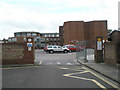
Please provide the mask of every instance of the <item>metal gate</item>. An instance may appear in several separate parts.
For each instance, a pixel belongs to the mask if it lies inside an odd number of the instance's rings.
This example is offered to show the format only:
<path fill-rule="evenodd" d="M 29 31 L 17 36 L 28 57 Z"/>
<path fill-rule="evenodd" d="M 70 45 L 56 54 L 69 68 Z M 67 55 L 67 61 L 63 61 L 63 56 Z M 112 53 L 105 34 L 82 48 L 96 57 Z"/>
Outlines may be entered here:
<path fill-rule="evenodd" d="M 94 62 L 94 49 L 96 45 L 95 46 L 96 42 L 97 41 L 93 40 L 91 41 L 81 41 L 76 43 L 77 48 L 76 53 L 76 57 L 77 61 L 84 62 L 84 63 L 87 62 Z"/>

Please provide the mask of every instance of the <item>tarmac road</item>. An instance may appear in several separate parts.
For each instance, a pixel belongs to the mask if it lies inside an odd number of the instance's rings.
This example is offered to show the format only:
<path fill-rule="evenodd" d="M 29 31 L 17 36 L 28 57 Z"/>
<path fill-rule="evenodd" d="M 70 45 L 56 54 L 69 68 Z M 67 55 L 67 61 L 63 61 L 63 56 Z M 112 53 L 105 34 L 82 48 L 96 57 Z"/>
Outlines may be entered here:
<path fill-rule="evenodd" d="M 111 83 L 109 83 L 101 77 L 95 73 L 94 73 L 83 66 L 75 62 L 75 53 L 70 53 L 62 54 L 64 53 L 50 54 L 46 54 L 45 52 L 41 51 L 37 50 L 39 51 L 36 51 L 36 62 L 37 60 L 40 64 L 39 66 L 35 66 L 19 67 L 15 67 L 5 68 L 3 69 L 2 78 L 3 78 L 2 82 L 3 88 L 97 88 L 95 89 L 101 88 L 101 90 L 106 89 L 106 88 L 109 90 L 108 88 L 115 88 L 113 84 Z M 59 61 L 59 65 L 58 63 Z"/>

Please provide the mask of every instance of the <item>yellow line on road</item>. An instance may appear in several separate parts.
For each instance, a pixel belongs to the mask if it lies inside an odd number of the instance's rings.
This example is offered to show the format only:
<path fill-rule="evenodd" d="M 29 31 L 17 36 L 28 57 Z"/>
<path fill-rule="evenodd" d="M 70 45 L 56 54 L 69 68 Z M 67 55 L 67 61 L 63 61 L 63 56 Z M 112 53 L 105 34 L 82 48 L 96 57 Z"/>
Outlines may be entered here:
<path fill-rule="evenodd" d="M 68 74 L 64 74 L 64 76 L 77 75 L 75 74 L 87 73 L 89 71 L 84 71 L 82 72 L 72 73 Z"/>
<path fill-rule="evenodd" d="M 44 67 L 42 66 L 28 66 L 24 67 L 16 67 L 4 68 L 0 68 L 1 70 L 5 70 L 14 69 L 27 68 L 33 68 L 40 67 Z"/>
<path fill-rule="evenodd" d="M 95 80 L 93 79 L 83 78 L 83 77 L 71 76 L 67 74 L 62 75 L 64 76 L 74 78 L 85 80 L 91 81 L 98 85 L 100 87 L 106 89 L 106 87 L 105 87 L 101 84 Z M 72 74 L 73 74 L 73 73 L 72 72 Z"/>
<path fill-rule="evenodd" d="M 107 80 L 106 80 L 93 72 L 84 67 L 82 68 L 88 71 L 95 76 L 105 82 L 111 86 L 115 88 L 120 88 L 118 86 L 112 83 Z"/>

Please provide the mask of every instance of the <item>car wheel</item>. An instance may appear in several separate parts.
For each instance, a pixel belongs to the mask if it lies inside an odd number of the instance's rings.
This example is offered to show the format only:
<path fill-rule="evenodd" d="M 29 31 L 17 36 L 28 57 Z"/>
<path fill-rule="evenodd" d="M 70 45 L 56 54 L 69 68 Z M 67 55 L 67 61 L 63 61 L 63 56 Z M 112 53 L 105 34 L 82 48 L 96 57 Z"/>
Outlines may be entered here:
<path fill-rule="evenodd" d="M 51 53 L 53 53 L 53 50 L 48 51 Z"/>
<path fill-rule="evenodd" d="M 67 50 L 64 50 L 64 53 L 67 53 Z"/>

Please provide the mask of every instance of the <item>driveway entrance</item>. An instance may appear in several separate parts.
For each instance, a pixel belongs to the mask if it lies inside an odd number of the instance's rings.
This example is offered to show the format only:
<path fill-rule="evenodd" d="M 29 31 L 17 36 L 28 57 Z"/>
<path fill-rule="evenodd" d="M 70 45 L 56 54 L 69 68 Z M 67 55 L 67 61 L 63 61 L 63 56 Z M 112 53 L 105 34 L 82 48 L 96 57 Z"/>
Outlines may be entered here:
<path fill-rule="evenodd" d="M 77 63 L 76 58 L 76 52 L 66 53 L 54 53 L 52 54 L 44 52 L 44 50 L 36 50 L 35 53 L 35 64 L 40 65 L 79 65 L 79 63 Z"/>

